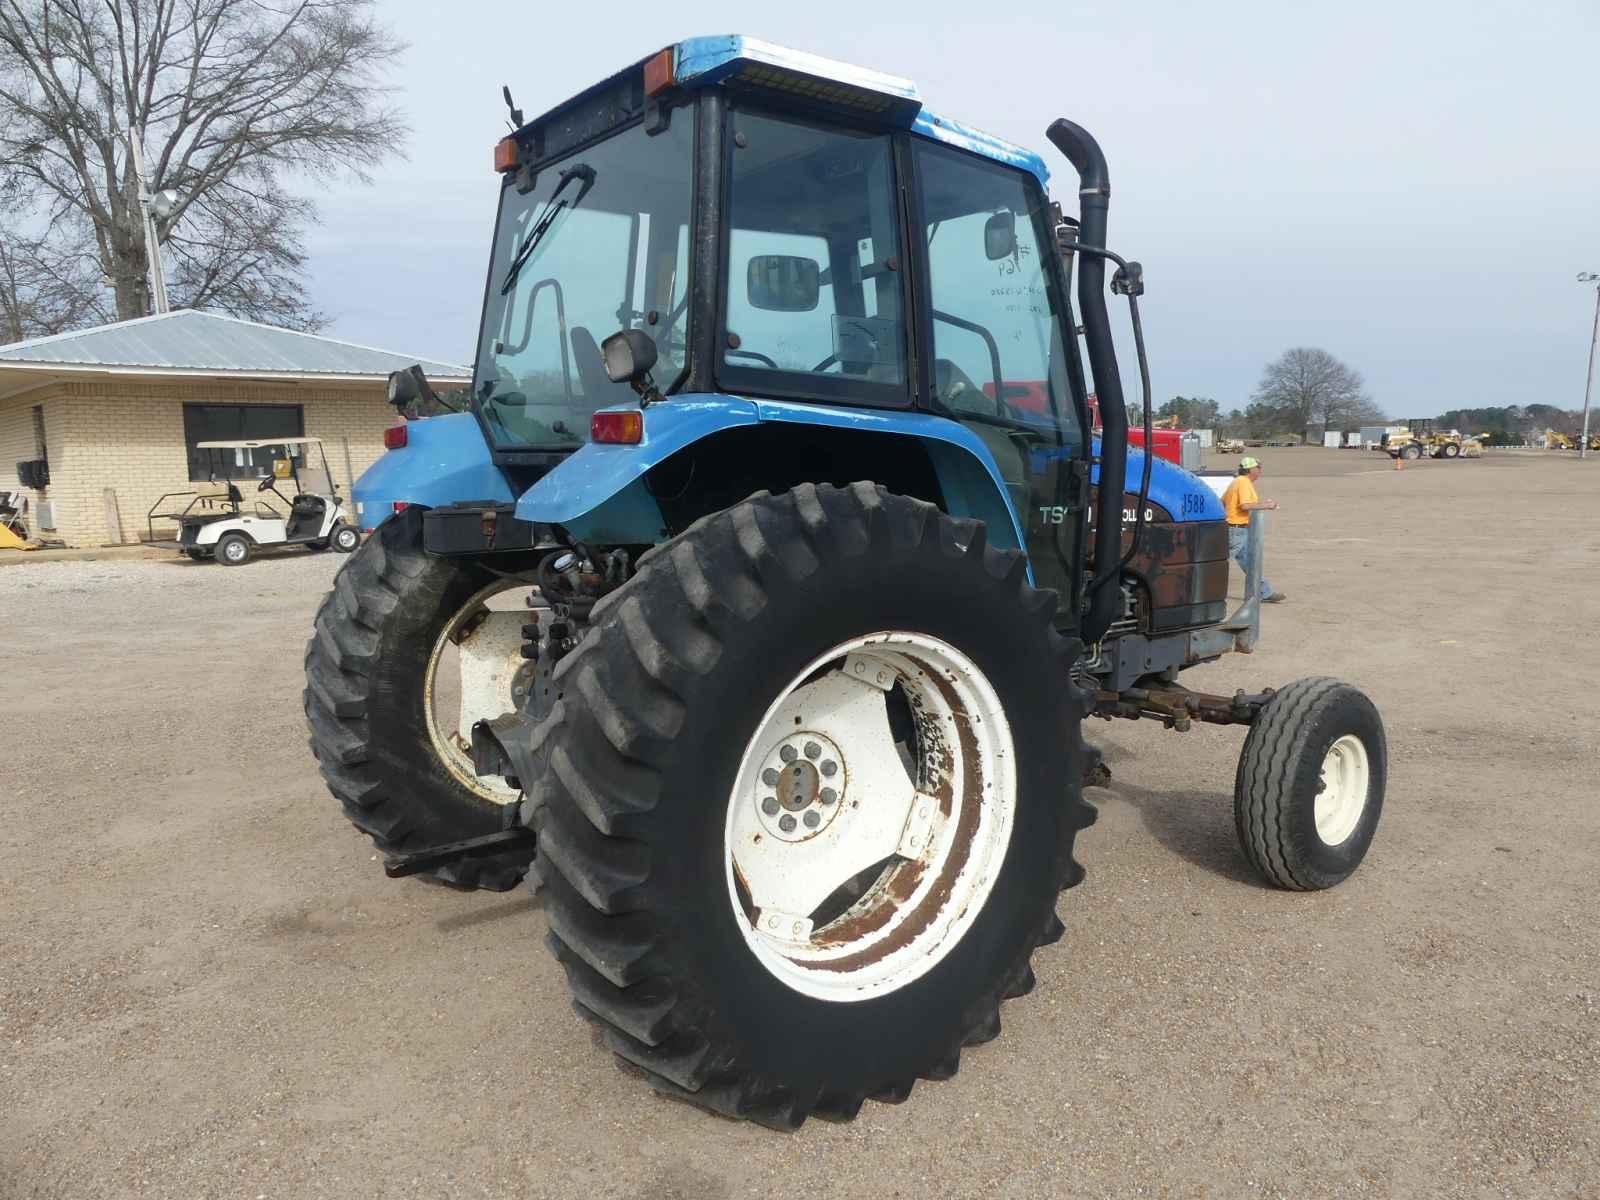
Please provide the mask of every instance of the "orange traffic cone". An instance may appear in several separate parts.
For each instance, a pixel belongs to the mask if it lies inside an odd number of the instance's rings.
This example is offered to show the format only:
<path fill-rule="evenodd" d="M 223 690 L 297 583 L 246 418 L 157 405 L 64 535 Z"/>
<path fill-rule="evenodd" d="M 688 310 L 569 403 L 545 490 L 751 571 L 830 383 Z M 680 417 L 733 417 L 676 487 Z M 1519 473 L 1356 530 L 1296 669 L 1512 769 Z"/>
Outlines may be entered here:
<path fill-rule="evenodd" d="M 1397 472 L 1403 470 L 1403 455 L 1397 455 L 1394 460 L 1395 465 L 1394 468 Z"/>

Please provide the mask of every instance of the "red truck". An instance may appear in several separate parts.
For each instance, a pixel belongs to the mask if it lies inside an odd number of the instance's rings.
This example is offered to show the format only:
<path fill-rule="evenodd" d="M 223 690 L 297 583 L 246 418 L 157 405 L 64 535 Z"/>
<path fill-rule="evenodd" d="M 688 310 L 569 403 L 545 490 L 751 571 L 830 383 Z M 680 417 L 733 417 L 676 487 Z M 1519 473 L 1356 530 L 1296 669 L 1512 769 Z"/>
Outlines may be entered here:
<path fill-rule="evenodd" d="M 1017 408 L 1042 413 L 1047 410 L 1048 394 L 1046 381 L 1008 381 L 1004 384 L 1007 403 Z M 1182 440 L 1185 430 L 1156 427 L 1153 431 L 1155 456 L 1182 466 Z M 1144 444 L 1144 431 L 1142 423 L 1130 421 L 1128 439 L 1130 445 L 1142 448 Z M 1097 396 L 1092 393 L 1088 396 L 1093 432 L 1099 434 L 1101 427 Z M 994 384 L 983 384 L 984 393 L 993 399 Z"/>

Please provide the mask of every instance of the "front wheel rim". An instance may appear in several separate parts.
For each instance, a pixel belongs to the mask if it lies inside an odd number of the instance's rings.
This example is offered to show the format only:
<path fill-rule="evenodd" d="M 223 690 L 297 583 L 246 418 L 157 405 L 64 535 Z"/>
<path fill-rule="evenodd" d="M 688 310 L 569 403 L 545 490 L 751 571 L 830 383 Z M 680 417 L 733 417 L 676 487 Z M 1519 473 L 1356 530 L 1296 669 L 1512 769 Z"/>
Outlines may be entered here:
<path fill-rule="evenodd" d="M 794 677 L 767 709 L 743 755 L 727 808 L 723 853 L 729 904 L 747 944 L 764 968 L 794 991 L 832 1003 L 864 1000 L 903 988 L 934 968 L 953 951 L 981 914 L 1002 867 L 1016 816 L 1017 782 L 1011 732 L 998 693 L 973 661 L 954 646 L 930 635 L 889 630 L 843 643 L 819 656 Z M 902 740 L 896 743 L 892 710 L 900 712 Z"/>
<path fill-rule="evenodd" d="M 1326 752 L 1319 776 L 1319 791 L 1314 804 L 1314 822 L 1318 837 L 1325 845 L 1336 846 L 1342 843 L 1354 832 L 1366 807 L 1370 780 L 1370 762 L 1364 743 L 1354 735 L 1345 735 L 1334 741 Z"/>

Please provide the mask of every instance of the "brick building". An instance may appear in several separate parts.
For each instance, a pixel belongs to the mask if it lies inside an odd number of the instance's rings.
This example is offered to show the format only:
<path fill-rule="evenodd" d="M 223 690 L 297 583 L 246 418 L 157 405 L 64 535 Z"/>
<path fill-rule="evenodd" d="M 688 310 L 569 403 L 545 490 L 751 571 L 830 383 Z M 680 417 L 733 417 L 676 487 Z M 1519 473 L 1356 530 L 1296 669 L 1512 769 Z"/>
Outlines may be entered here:
<path fill-rule="evenodd" d="M 417 362 L 440 389 L 468 383 L 470 372 L 460 366 L 383 351 L 205 312 L 187 310 L 0 347 L 0 490 L 23 490 L 29 499 L 28 528 L 76 547 L 144 541 L 147 513 L 163 494 L 205 487 L 210 479 L 256 479 L 270 471 L 270 462 L 244 451 L 196 450 L 197 441 L 305 435 L 324 439 L 328 463 L 342 492 L 382 451 L 382 431 L 396 419 L 385 399 L 387 374 Z"/>

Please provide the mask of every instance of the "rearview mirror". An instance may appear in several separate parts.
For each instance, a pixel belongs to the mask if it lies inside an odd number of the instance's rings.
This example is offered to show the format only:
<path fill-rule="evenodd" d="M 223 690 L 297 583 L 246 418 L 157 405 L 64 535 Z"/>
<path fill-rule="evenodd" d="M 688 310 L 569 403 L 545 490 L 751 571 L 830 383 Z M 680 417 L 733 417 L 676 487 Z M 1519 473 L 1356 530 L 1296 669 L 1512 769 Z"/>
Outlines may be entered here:
<path fill-rule="evenodd" d="M 988 259 L 994 261 L 1013 256 L 1016 250 L 1015 217 L 1011 210 L 1003 210 L 992 215 L 986 222 L 984 229 L 985 254 Z"/>
<path fill-rule="evenodd" d="M 752 307 L 766 311 L 799 312 L 814 310 L 818 305 L 820 289 L 820 265 L 812 259 L 786 255 L 757 255 L 750 259 L 747 270 L 747 298 Z"/>
<path fill-rule="evenodd" d="M 600 347 L 607 376 L 613 383 L 635 383 L 642 380 L 655 365 L 657 358 L 657 348 L 654 341 L 643 330 L 630 329 L 617 332 L 606 338 Z"/>

